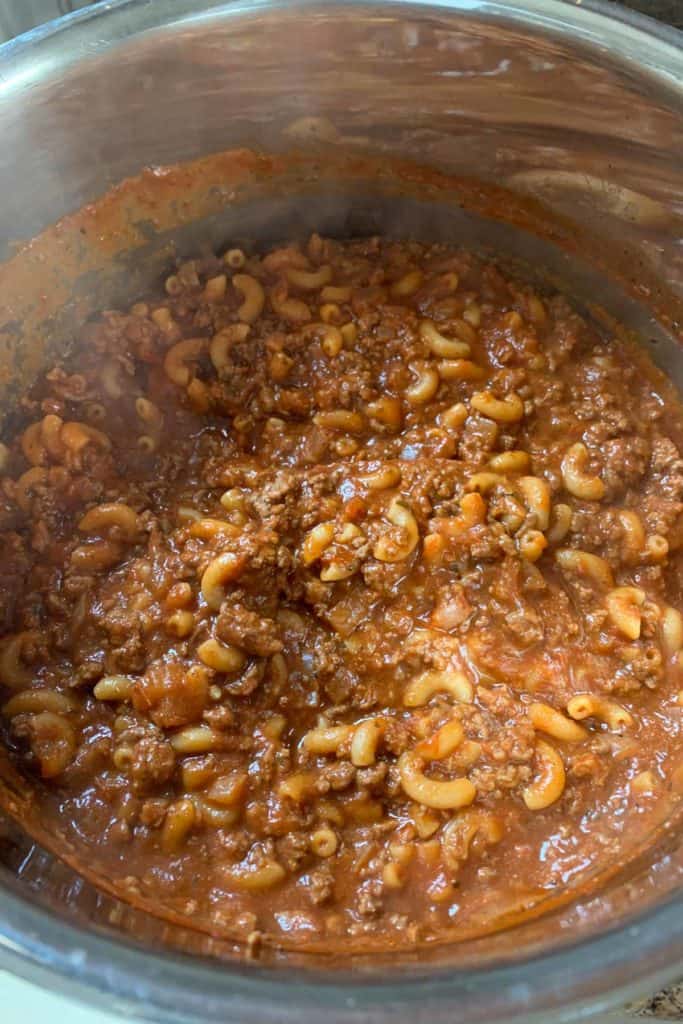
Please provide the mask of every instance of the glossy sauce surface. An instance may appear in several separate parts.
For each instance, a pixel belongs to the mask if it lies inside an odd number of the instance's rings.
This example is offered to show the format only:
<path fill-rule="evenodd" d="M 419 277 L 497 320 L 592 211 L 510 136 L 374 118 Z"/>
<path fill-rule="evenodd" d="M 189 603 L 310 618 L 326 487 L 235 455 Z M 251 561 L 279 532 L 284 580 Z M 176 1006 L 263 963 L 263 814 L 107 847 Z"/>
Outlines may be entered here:
<path fill-rule="evenodd" d="M 88 323 L 71 362 L 53 368 L 25 400 L 1 450 L 2 614 L 0 665 L 7 742 L 37 785 L 46 818 L 67 831 L 85 859 L 131 900 L 143 897 L 217 934 L 340 950 L 349 937 L 383 949 L 486 931 L 625 862 L 673 812 L 680 798 L 681 573 L 682 417 L 679 405 L 630 343 L 600 333 L 558 295 L 542 295 L 467 251 L 374 239 L 342 243 L 314 237 L 264 254 L 234 250 L 181 265 L 156 295 Z"/>

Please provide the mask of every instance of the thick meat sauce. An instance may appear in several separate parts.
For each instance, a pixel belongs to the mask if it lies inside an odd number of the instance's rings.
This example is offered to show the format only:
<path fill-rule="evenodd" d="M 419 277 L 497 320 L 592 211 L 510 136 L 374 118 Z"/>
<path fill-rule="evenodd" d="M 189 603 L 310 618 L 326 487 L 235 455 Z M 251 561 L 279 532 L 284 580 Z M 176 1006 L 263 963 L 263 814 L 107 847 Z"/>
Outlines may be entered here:
<path fill-rule="evenodd" d="M 674 812 L 683 786 L 680 758 L 683 700 L 681 559 L 683 480 L 681 409 L 640 350 L 583 319 L 562 296 L 542 294 L 471 252 L 378 238 L 340 242 L 315 237 L 261 254 L 237 250 L 180 264 L 159 292 L 122 311 L 106 310 L 86 325 L 72 358 L 48 372 L 17 410 L 0 453 L 3 723 L 12 757 L 34 778 L 44 820 L 65 831 L 87 863 L 120 892 L 218 935 L 339 949 L 348 935 L 383 949 L 484 931 L 625 864 Z"/>

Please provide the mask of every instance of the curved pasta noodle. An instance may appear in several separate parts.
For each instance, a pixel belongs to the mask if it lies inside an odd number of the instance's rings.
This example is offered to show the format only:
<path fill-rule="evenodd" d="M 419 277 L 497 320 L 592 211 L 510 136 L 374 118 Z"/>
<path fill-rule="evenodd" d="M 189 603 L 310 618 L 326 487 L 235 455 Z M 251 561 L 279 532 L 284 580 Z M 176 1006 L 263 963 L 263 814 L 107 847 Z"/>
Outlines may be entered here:
<path fill-rule="evenodd" d="M 210 303 L 219 302 L 224 299 L 227 288 L 227 276 L 224 274 L 220 274 L 206 280 L 202 295 L 203 300 Z"/>
<path fill-rule="evenodd" d="M 181 754 L 196 754 L 205 753 L 219 749 L 222 745 L 222 735 L 210 726 L 202 724 L 185 727 L 171 736 L 169 740 L 174 750 Z"/>
<path fill-rule="evenodd" d="M 446 781 L 429 778 L 422 771 L 422 758 L 414 752 L 403 752 L 398 761 L 398 767 L 402 788 L 407 795 L 421 805 L 434 809 L 452 810 L 467 806 L 472 803 L 476 796 L 476 788 L 468 778 L 461 777 Z"/>
<path fill-rule="evenodd" d="M 252 324 L 260 315 L 263 310 L 265 302 L 265 294 L 262 284 L 254 277 L 247 274 L 235 274 L 232 279 L 232 286 L 241 294 L 243 301 L 236 312 L 239 320 L 247 324 Z"/>
<path fill-rule="evenodd" d="M 623 530 L 623 541 L 622 546 L 624 559 L 627 563 L 634 564 L 640 560 L 646 543 L 645 531 L 641 519 L 635 511 L 628 509 L 619 509 L 616 514 Z"/>
<path fill-rule="evenodd" d="M 195 376 L 191 378 L 187 386 L 186 393 L 188 399 L 195 412 L 201 415 L 206 413 L 211 409 L 212 403 L 211 391 L 207 384 Z"/>
<path fill-rule="evenodd" d="M 208 348 L 208 338 L 189 338 L 176 343 L 167 351 L 164 361 L 164 370 L 168 378 L 175 384 L 181 387 L 186 387 L 190 382 L 192 375 L 188 364 L 197 362 Z"/>
<path fill-rule="evenodd" d="M 311 754 L 320 755 L 336 754 L 341 745 L 351 738 L 354 732 L 354 727 L 350 725 L 339 725 L 335 726 L 319 726 L 309 731 L 302 737 L 301 744 L 304 750 Z"/>
<path fill-rule="evenodd" d="M 312 319 L 310 307 L 300 299 L 289 297 L 286 282 L 275 285 L 269 292 L 269 300 L 274 312 L 283 319 L 293 323 L 306 323 Z"/>
<path fill-rule="evenodd" d="M 136 412 L 140 420 L 144 423 L 150 434 L 152 441 L 158 440 L 163 427 L 164 419 L 162 412 L 156 404 L 143 397 L 137 397 L 135 404 Z"/>
<path fill-rule="evenodd" d="M 74 549 L 71 555 L 71 566 L 76 570 L 83 573 L 99 572 L 110 568 L 122 558 L 122 549 L 119 543 L 111 540 L 100 540 L 96 542 L 78 546 Z"/>
<path fill-rule="evenodd" d="M 226 584 L 238 579 L 246 565 L 246 559 L 244 555 L 228 552 L 224 552 L 211 561 L 202 576 L 200 585 L 202 594 L 207 605 L 214 611 L 218 611 L 226 596 Z"/>
<path fill-rule="evenodd" d="M 62 715 L 46 710 L 32 716 L 29 720 L 29 740 L 32 751 L 39 764 L 41 776 L 46 779 L 51 779 L 63 773 L 71 763 L 76 751 L 76 732 L 70 722 Z"/>
<path fill-rule="evenodd" d="M 96 699 L 103 701 L 125 701 L 129 699 L 131 695 L 133 687 L 133 680 L 124 675 L 112 675 L 103 677 L 93 688 L 93 694 Z"/>
<path fill-rule="evenodd" d="M 138 521 L 136 512 L 126 503 L 102 503 L 90 509 L 81 519 L 78 524 L 79 531 L 86 533 L 108 533 L 113 529 L 126 540 L 131 541 L 135 538 L 138 528 Z"/>
<path fill-rule="evenodd" d="M 523 558 L 532 563 L 537 561 L 541 556 L 548 545 L 548 541 L 544 535 L 540 530 L 527 530 L 518 538 L 517 542 L 518 550 Z"/>
<path fill-rule="evenodd" d="M 470 807 L 459 812 L 444 826 L 440 838 L 440 843 L 445 862 L 451 870 L 458 870 L 469 855 L 471 843 L 478 834 L 488 846 L 500 842 L 504 834 L 502 823 L 499 818 L 489 812 Z"/>
<path fill-rule="evenodd" d="M 564 486 L 572 495 L 583 500 L 601 500 L 605 494 L 605 485 L 599 476 L 586 474 L 585 469 L 588 459 L 588 451 L 584 443 L 578 442 L 570 447 L 562 460 L 561 469 Z"/>
<path fill-rule="evenodd" d="M 434 367 L 426 363 L 415 362 L 410 364 L 409 368 L 414 377 L 414 382 L 405 391 L 405 396 L 408 402 L 414 405 L 425 404 L 435 396 L 440 386 L 440 375 Z"/>
<path fill-rule="evenodd" d="M 215 369 L 220 373 L 231 365 L 230 353 L 233 346 L 243 342 L 247 339 L 251 329 L 249 323 L 235 323 L 224 327 L 212 337 L 209 346 L 209 354 Z"/>
<path fill-rule="evenodd" d="M 343 316 L 341 309 L 336 303 L 323 303 L 319 309 L 319 313 L 321 320 L 327 325 L 331 325 L 335 323 L 341 323 Z"/>
<path fill-rule="evenodd" d="M 226 520 L 206 517 L 197 519 L 193 510 L 191 515 L 187 517 L 191 520 L 188 530 L 190 536 L 206 540 L 212 540 L 219 536 L 227 536 L 236 538 L 240 536 L 240 529 L 233 523 Z M 185 518 L 185 509 L 180 517 L 181 509 L 178 509 L 179 517 Z"/>
<path fill-rule="evenodd" d="M 481 494 L 477 491 L 464 494 L 460 501 L 460 515 L 443 519 L 438 524 L 439 532 L 443 532 L 447 536 L 456 536 L 473 527 L 482 524 L 486 521 L 487 506 Z"/>
<path fill-rule="evenodd" d="M 220 807 L 214 806 L 211 802 L 200 797 L 194 797 L 193 802 L 201 824 L 210 827 L 220 829 L 230 829 L 234 827 L 240 819 L 241 813 L 241 809 L 237 807 Z"/>
<path fill-rule="evenodd" d="M 306 270 L 309 266 L 309 262 L 305 254 L 296 245 L 286 245 L 273 250 L 263 257 L 262 262 L 262 267 L 270 273 L 277 273 L 282 271 L 291 266 Z"/>
<path fill-rule="evenodd" d="M 552 508 L 550 525 L 546 532 L 546 538 L 549 544 L 553 544 L 560 543 L 570 531 L 572 522 L 572 511 L 571 506 L 563 503 L 558 503 Z"/>
<path fill-rule="evenodd" d="M 619 732 L 632 727 L 635 723 L 632 715 L 627 710 L 617 703 L 593 694 L 579 694 L 570 699 L 567 705 L 567 712 L 573 719 L 582 720 L 588 717 L 594 717 L 606 724 L 611 731 Z"/>
<path fill-rule="evenodd" d="M 482 471 L 472 475 L 468 480 L 465 486 L 465 491 L 469 493 L 475 491 L 482 494 L 487 494 L 497 486 L 504 482 L 504 478 L 499 473 L 490 471 Z"/>
<path fill-rule="evenodd" d="M 470 381 L 475 380 L 479 380 L 486 376 L 486 372 L 483 367 L 471 360 L 463 359 L 446 359 L 438 361 L 437 368 L 439 378 L 446 381 L 455 380 Z"/>
<path fill-rule="evenodd" d="M 239 671 L 243 668 L 246 662 L 246 657 L 243 651 L 238 647 L 220 642 L 213 638 L 209 638 L 197 647 L 197 655 L 205 665 L 221 673 L 231 673 Z"/>
<path fill-rule="evenodd" d="M 611 568 L 606 560 L 589 552 L 578 549 L 563 548 L 556 551 L 555 558 L 562 570 L 574 574 L 607 590 L 614 587 L 614 580 Z"/>
<path fill-rule="evenodd" d="M 645 544 L 645 552 L 649 559 L 656 563 L 664 561 L 668 555 L 670 546 L 668 540 L 663 535 L 653 534 L 647 537 Z"/>
<path fill-rule="evenodd" d="M 662 646 L 666 655 L 670 657 L 676 654 L 683 646 L 683 616 L 680 611 L 668 605 L 663 608 L 661 617 L 660 628 L 662 639 Z"/>
<path fill-rule="evenodd" d="M 321 301 L 326 302 L 340 303 L 347 302 L 352 298 L 352 290 L 350 286 L 332 285 L 327 285 L 322 288 L 320 295 Z"/>
<path fill-rule="evenodd" d="M 333 541 L 335 532 L 335 524 L 330 521 L 318 524 L 308 531 L 303 541 L 301 550 L 302 560 L 305 565 L 309 565 L 318 560 Z"/>
<path fill-rule="evenodd" d="M 488 418 L 501 423 L 514 423 L 522 419 L 524 414 L 524 405 L 522 400 L 516 392 L 511 392 L 501 399 L 496 398 L 491 391 L 487 390 L 473 394 L 470 403 L 471 407 Z"/>
<path fill-rule="evenodd" d="M 521 793 L 528 810 L 542 810 L 556 802 L 563 794 L 566 783 L 566 774 L 562 758 L 555 748 L 545 741 L 538 739 L 536 743 L 536 758 L 539 763 L 539 772 L 535 779 Z"/>
<path fill-rule="evenodd" d="M 272 888 L 285 879 L 286 872 L 282 865 L 273 860 L 265 860 L 257 866 L 241 863 L 234 867 L 224 868 L 224 873 L 229 881 L 236 889 L 244 891 L 260 891 Z"/>
<path fill-rule="evenodd" d="M 310 271 L 290 266 L 286 267 L 284 272 L 288 283 L 301 290 L 308 291 L 313 291 L 328 285 L 332 279 L 332 268 L 328 265 L 323 265 L 314 271 Z"/>
<path fill-rule="evenodd" d="M 522 450 L 511 450 L 498 453 L 490 458 L 489 463 L 489 467 L 493 472 L 506 474 L 520 472 L 525 472 L 530 466 L 530 457 L 528 453 Z M 531 477 L 526 479 L 538 480 L 538 477 Z"/>
<path fill-rule="evenodd" d="M 62 428 L 60 437 L 65 446 L 71 453 L 78 454 L 88 445 L 92 444 L 104 450 L 111 449 L 112 443 L 105 433 L 87 424 L 76 421 L 67 421 Z"/>
<path fill-rule="evenodd" d="M 402 475 L 399 467 L 389 463 L 384 463 L 378 469 L 373 472 L 362 474 L 358 477 L 359 482 L 369 490 L 383 490 L 395 487 L 401 482 Z"/>
<path fill-rule="evenodd" d="M 419 326 L 419 333 L 421 338 L 436 357 L 449 360 L 465 358 L 469 356 L 471 349 L 470 345 L 465 341 L 451 339 L 445 336 L 439 331 L 431 320 L 422 320 Z"/>
<path fill-rule="evenodd" d="M 544 479 L 534 476 L 523 476 L 516 482 L 523 496 L 524 502 L 527 508 L 535 517 L 538 530 L 544 532 L 548 529 L 550 521 L 551 501 L 550 488 Z"/>
<path fill-rule="evenodd" d="M 150 315 L 151 319 L 157 326 L 161 330 L 170 337 L 178 334 L 178 326 L 172 316 L 169 309 L 163 306 L 152 311 Z M 175 284 L 171 286 L 175 289 Z"/>
<path fill-rule="evenodd" d="M 165 620 L 164 625 L 168 633 L 178 638 L 185 638 L 191 634 L 195 625 L 195 616 L 190 611 L 179 609 L 175 611 Z"/>
<path fill-rule="evenodd" d="M 25 630 L 3 640 L 0 649 L 0 682 L 10 690 L 20 690 L 30 685 L 33 678 L 33 673 L 26 665 L 23 660 L 23 654 L 25 646 L 30 643 L 35 644 L 41 639 L 38 630 Z"/>
<path fill-rule="evenodd" d="M 472 684 L 462 671 L 455 670 L 441 671 L 429 670 L 421 673 L 410 682 L 403 693 L 403 704 L 407 707 L 417 707 L 424 706 L 436 693 L 443 692 L 449 693 L 455 700 L 465 703 L 472 703 L 474 696 L 474 689 Z"/>
<path fill-rule="evenodd" d="M 48 711 L 58 715 L 63 715 L 76 710 L 78 706 L 77 702 L 71 697 L 58 691 L 48 688 L 38 688 L 30 690 L 25 690 L 17 694 L 4 704 L 1 714 L 10 719 L 22 714 L 36 714 Z"/>
<path fill-rule="evenodd" d="M 369 403 L 366 407 L 367 414 L 375 420 L 382 424 L 386 429 L 394 432 L 399 430 L 402 424 L 403 418 L 402 406 L 400 399 L 388 395 L 384 395 L 376 400 Z"/>
<path fill-rule="evenodd" d="M 194 523 L 199 522 L 202 518 L 202 513 L 186 505 L 179 505 L 175 511 L 178 522 L 185 523 Z M 213 530 L 212 534 L 207 534 L 207 537 L 215 537 L 217 530 Z M 219 522 L 222 520 L 216 519 L 211 519 L 210 522 Z"/>
<path fill-rule="evenodd" d="M 439 424 L 449 430 L 459 430 L 464 424 L 468 416 L 467 406 L 463 402 L 458 402 L 441 412 L 438 417 Z"/>
<path fill-rule="evenodd" d="M 319 412 L 314 415 L 313 420 L 315 424 L 324 429 L 339 431 L 343 431 L 353 434 L 359 434 L 365 429 L 365 420 L 361 413 L 355 411 L 343 409 L 334 410 Z"/>
<path fill-rule="evenodd" d="M 472 345 L 476 343 L 478 336 L 476 328 L 480 327 L 481 313 L 480 308 L 473 303 L 469 303 L 463 313 L 462 317 L 457 317 L 449 322 L 449 329 L 462 341 Z"/>
<path fill-rule="evenodd" d="M 29 512 L 31 507 L 31 495 L 35 488 L 45 487 L 48 482 L 48 471 L 43 467 L 35 466 L 21 474 L 16 482 L 14 490 L 14 498 L 20 509 L 25 512 Z"/>
<path fill-rule="evenodd" d="M 351 743 L 351 762 L 358 767 L 365 767 L 375 763 L 377 747 L 384 731 L 384 722 L 378 718 L 369 718 L 355 726 Z"/>
<path fill-rule="evenodd" d="M 422 285 L 424 279 L 424 275 L 422 271 L 418 269 L 414 269 L 408 271 L 398 280 L 391 285 L 390 292 L 392 298 L 405 298 L 411 296 L 417 292 Z"/>
<path fill-rule="evenodd" d="M 353 563 L 345 564 L 340 561 L 333 561 L 322 569 L 320 573 L 320 580 L 323 582 L 334 582 L 346 579 L 352 576 L 356 571 L 356 567 Z"/>
<path fill-rule="evenodd" d="M 166 853 L 174 853 L 182 846 L 195 825 L 197 816 L 194 803 L 189 799 L 185 798 L 174 802 L 167 811 L 162 828 L 160 843 L 162 850 Z"/>
<path fill-rule="evenodd" d="M 418 545 L 419 539 L 419 529 L 415 518 L 409 506 L 401 498 L 394 498 L 391 503 L 387 512 L 387 519 L 395 526 L 401 529 L 403 533 L 403 541 L 397 544 L 392 538 L 382 536 L 378 539 L 373 548 L 373 556 L 380 561 L 387 562 L 397 562 L 408 558 Z"/>
<path fill-rule="evenodd" d="M 645 593 L 642 589 L 632 586 L 621 586 L 610 590 L 605 597 L 605 602 L 610 619 L 620 632 L 629 639 L 634 640 L 640 638 L 641 626 L 641 613 L 640 608 L 645 600 Z"/>
<path fill-rule="evenodd" d="M 213 779 L 215 771 L 215 766 L 208 757 L 200 757 L 198 758 L 189 758 L 185 759 L 181 766 L 180 772 L 182 785 L 185 791 L 192 791 L 204 788 Z"/>
<path fill-rule="evenodd" d="M 303 333 L 305 337 L 311 334 L 319 338 L 321 347 L 327 356 L 334 359 L 341 351 L 344 345 L 344 338 L 341 330 L 336 326 L 330 323 L 313 323 L 303 328 Z"/>
<path fill-rule="evenodd" d="M 554 739 L 564 742 L 579 742 L 585 739 L 588 735 L 585 729 L 553 707 L 542 702 L 533 702 L 528 709 L 529 717 L 535 730 L 545 732 Z"/>
<path fill-rule="evenodd" d="M 344 343 L 347 347 L 352 348 L 358 338 L 358 329 L 355 323 L 351 322 L 346 323 L 341 325 L 340 330 Z"/>
<path fill-rule="evenodd" d="M 21 446 L 24 456 L 31 465 L 36 467 L 45 465 L 47 458 L 47 454 L 42 435 L 42 421 L 37 421 L 26 428 L 23 432 L 21 438 Z"/>
<path fill-rule="evenodd" d="M 465 737 L 462 725 L 459 719 L 453 718 L 441 726 L 427 739 L 420 741 L 415 747 L 413 753 L 422 760 L 427 761 L 440 760 L 455 752 L 461 745 Z"/>
<path fill-rule="evenodd" d="M 62 432 L 64 424 L 61 418 L 54 414 L 48 414 L 42 419 L 41 429 L 42 439 L 46 450 L 53 459 L 59 462 L 63 460 L 65 455 L 65 446 L 62 439 Z"/>
<path fill-rule="evenodd" d="M 278 795 L 282 798 L 286 798 L 298 803 L 304 803 L 315 794 L 316 775 L 311 772 L 296 772 L 284 779 L 278 786 Z"/>

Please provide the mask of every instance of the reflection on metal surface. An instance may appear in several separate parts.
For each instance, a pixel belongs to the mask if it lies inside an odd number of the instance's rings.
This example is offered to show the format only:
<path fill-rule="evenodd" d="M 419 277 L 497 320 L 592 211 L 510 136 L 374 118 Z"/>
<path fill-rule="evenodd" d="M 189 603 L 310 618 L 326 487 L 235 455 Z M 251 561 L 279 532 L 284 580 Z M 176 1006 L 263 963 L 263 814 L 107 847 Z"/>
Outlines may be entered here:
<path fill-rule="evenodd" d="M 569 213 L 575 210 L 577 202 L 582 202 L 589 208 L 589 212 L 597 211 L 644 228 L 664 228 L 672 215 L 664 204 L 644 194 L 593 175 L 570 171 L 537 169 L 530 171 L 524 171 L 511 175 L 507 182 L 511 187 L 528 192 Z"/>
<path fill-rule="evenodd" d="M 652 201 L 644 217 L 627 218 L 633 241 L 657 242 L 648 252 L 672 285 L 683 290 L 679 220 L 679 171 L 683 142 L 680 103 L 670 89 L 675 51 L 644 45 L 627 26 L 610 25 L 609 49 L 602 42 L 603 24 L 588 10 L 580 18 L 572 6 L 529 1 L 527 7 L 459 0 L 449 8 L 423 5 L 238 5 L 207 3 L 208 13 L 198 17 L 190 0 L 155 0 L 154 4 L 133 1 L 115 5 L 106 34 L 95 31 L 88 19 L 77 20 L 65 36 L 35 47 L 29 55 L 6 53 L 0 92 L 0 126 L 5 148 L 23 167 L 18 177 L 5 156 L 0 182 L 14 200 L 0 211 L 0 231 L 5 239 L 28 237 L 145 164 L 170 163 L 245 142 L 270 149 L 298 144 L 368 148 L 415 159 L 454 173 L 533 183 L 535 173 L 606 181 L 608 189 L 586 188 L 574 213 L 600 232 L 615 233 L 613 199 L 604 208 L 603 196 L 636 193 Z M 563 18 L 581 25 L 583 38 L 556 32 Z M 121 45 L 118 41 L 136 23 L 150 31 Z M 658 74 L 634 75 L 634 59 L 658 69 Z M 536 194 L 552 203 L 558 191 L 541 188 Z M 543 34 L 542 25 L 553 26 L 554 34 Z"/>
<path fill-rule="evenodd" d="M 97 0 L 0 0 L 0 41 L 8 40 L 41 24 L 86 7 Z"/>

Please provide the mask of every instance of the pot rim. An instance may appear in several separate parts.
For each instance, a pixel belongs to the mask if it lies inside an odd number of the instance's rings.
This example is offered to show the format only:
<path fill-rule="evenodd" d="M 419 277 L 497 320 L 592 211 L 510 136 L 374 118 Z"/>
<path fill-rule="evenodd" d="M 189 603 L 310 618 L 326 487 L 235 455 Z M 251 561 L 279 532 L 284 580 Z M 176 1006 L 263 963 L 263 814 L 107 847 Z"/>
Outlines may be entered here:
<path fill-rule="evenodd" d="M 680 100 L 683 95 L 683 30 L 665 25 L 646 15 L 605 0 L 503 0 L 336 0 L 247 0 L 237 3 L 226 0 L 101 0 L 93 5 L 38 26 L 0 45 L 0 62 L 5 68 L 0 79 L 0 95 L 15 88 L 27 88 L 42 75 L 52 75 L 86 56 L 91 57 L 144 31 L 167 28 L 171 25 L 225 15 L 240 16 L 250 11 L 304 8 L 318 6 L 379 6 L 429 8 L 502 19 L 547 31 L 569 30 L 580 40 L 622 59 L 631 59 L 652 74 Z M 82 29 L 87 35 L 87 51 L 69 44 L 60 51 L 62 37 Z M 52 60 L 48 68 L 37 57 L 41 49 L 52 50 Z M 93 27 L 105 21 L 111 30 L 106 38 Z"/>

